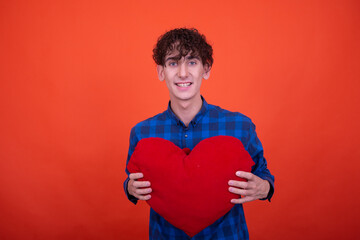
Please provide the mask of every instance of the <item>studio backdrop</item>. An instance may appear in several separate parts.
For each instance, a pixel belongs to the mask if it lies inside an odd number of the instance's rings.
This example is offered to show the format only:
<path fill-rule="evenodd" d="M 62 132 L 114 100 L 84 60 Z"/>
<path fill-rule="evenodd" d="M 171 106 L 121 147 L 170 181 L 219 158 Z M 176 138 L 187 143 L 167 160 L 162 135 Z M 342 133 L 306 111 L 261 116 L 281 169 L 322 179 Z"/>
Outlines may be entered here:
<path fill-rule="evenodd" d="M 0 240 L 42 239 L 144 239 L 148 238 L 149 206 L 144 202 L 134 205 L 127 200 L 122 185 L 126 177 L 125 168 L 130 130 L 136 123 L 165 110 L 169 100 L 166 84 L 158 80 L 152 50 L 159 36 L 174 27 L 194 27 L 206 35 L 214 50 L 214 63 L 210 78 L 203 82 L 201 93 L 209 103 L 248 115 L 257 126 L 257 132 L 262 142 L 269 168 L 275 176 L 275 194 L 271 202 L 259 201 L 243 204 L 251 239 L 355 239 L 359 234 L 360 225 L 358 204 L 360 175 L 359 125 L 360 119 L 359 95 L 360 79 L 360 2 L 355 0 L 307 1 L 187 1 L 109 1 L 77 1 L 14 0 L 0 2 Z"/>

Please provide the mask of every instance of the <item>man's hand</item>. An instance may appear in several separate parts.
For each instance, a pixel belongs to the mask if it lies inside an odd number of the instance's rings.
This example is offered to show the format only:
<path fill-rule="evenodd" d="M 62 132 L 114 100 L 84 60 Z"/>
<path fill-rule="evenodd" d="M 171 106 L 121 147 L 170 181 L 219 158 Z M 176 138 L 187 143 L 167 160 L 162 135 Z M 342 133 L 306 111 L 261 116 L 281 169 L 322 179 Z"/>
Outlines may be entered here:
<path fill-rule="evenodd" d="M 230 187 L 229 186 L 229 191 L 236 194 L 243 196 L 242 198 L 237 199 L 233 199 L 232 198 L 231 203 L 236 204 L 241 204 L 247 202 L 254 201 L 254 200 L 266 198 L 269 192 L 270 188 L 270 183 L 266 180 L 264 180 L 253 174 L 248 172 L 238 171 L 237 173 L 236 171 L 236 176 L 249 180 L 246 182 L 242 181 L 230 180 L 228 183 Z"/>
<path fill-rule="evenodd" d="M 128 188 L 128 193 L 133 196 L 140 200 L 149 200 L 151 197 L 150 192 L 151 194 L 152 190 L 150 187 L 150 182 L 148 181 L 137 181 L 137 179 L 139 179 L 143 177 L 143 174 L 141 173 L 133 173 L 129 175 L 130 181 L 129 179 L 127 190 Z"/>

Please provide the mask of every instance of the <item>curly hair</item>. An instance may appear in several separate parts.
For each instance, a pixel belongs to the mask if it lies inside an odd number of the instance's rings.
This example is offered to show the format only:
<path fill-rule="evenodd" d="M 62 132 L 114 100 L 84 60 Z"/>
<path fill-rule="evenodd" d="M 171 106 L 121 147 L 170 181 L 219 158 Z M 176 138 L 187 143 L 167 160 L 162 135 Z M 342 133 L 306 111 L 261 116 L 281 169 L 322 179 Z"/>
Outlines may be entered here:
<path fill-rule="evenodd" d="M 165 64 L 165 59 L 166 55 L 171 53 L 175 50 L 179 52 L 178 59 L 185 56 L 189 53 L 193 56 L 199 57 L 204 65 L 208 65 L 208 67 L 211 67 L 213 63 L 213 59 L 212 54 L 213 54 L 213 50 L 211 45 L 207 43 L 205 36 L 199 33 L 197 29 L 193 28 L 177 28 L 167 32 L 161 36 L 159 38 L 156 45 L 153 50 L 153 58 L 156 64 L 164 66 Z"/>

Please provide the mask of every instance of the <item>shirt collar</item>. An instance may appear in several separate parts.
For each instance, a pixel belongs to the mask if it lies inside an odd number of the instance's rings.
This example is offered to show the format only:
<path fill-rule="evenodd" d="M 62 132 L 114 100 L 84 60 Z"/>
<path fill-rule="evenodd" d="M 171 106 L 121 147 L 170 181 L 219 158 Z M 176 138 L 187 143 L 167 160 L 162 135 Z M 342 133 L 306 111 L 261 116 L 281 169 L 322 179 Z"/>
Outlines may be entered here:
<path fill-rule="evenodd" d="M 207 112 L 208 108 L 208 104 L 204 98 L 205 97 L 201 96 L 202 102 L 202 106 L 200 110 L 195 116 L 190 123 L 191 124 L 192 124 L 194 128 L 196 125 L 205 114 Z M 169 117 L 173 119 L 177 124 L 177 125 L 181 125 L 185 127 L 185 125 L 175 114 L 171 108 L 171 101 L 169 101 L 167 111 L 166 111 Z"/>

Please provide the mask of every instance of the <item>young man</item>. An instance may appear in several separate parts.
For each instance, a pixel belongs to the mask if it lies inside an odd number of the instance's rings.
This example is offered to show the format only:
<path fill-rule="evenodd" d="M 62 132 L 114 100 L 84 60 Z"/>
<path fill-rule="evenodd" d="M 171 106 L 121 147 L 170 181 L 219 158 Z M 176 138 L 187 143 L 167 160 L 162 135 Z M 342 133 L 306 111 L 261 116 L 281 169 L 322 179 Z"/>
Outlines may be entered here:
<path fill-rule="evenodd" d="M 208 104 L 200 94 L 200 87 L 203 79 L 209 78 L 213 62 L 212 53 L 212 47 L 207 43 L 204 35 L 199 34 L 196 29 L 188 29 L 182 28 L 169 31 L 160 37 L 153 51 L 153 57 L 157 65 L 158 78 L 166 83 L 170 97 L 170 102 L 166 111 L 137 124 L 131 131 L 128 162 L 137 144 L 141 139 L 151 137 L 159 137 L 169 140 L 179 147 L 192 149 L 202 140 L 213 136 L 226 135 L 235 137 L 242 141 L 245 148 L 249 153 L 255 164 L 252 169 L 252 173 L 240 172 L 233 173 L 239 177 L 247 179 L 247 182 L 229 180 L 229 191 L 238 195 L 238 199 L 230 200 L 235 205 L 230 211 L 191 239 L 249 239 L 242 203 L 260 199 L 271 199 L 274 189 L 274 178 L 267 168 L 267 164 L 263 154 L 262 146 L 255 132 L 255 127 L 249 118 L 239 113 L 227 111 L 217 106 Z M 150 239 L 190 239 L 183 231 L 173 226 L 151 208 L 150 213 Z M 151 198 L 151 182 L 141 180 L 143 173 L 130 173 L 126 170 L 129 176 L 124 183 L 124 188 L 129 200 L 136 204 L 137 200 L 147 200 Z"/>

